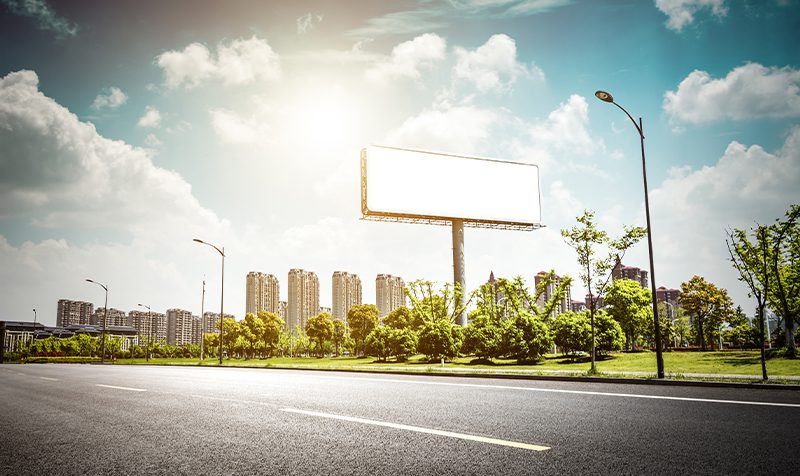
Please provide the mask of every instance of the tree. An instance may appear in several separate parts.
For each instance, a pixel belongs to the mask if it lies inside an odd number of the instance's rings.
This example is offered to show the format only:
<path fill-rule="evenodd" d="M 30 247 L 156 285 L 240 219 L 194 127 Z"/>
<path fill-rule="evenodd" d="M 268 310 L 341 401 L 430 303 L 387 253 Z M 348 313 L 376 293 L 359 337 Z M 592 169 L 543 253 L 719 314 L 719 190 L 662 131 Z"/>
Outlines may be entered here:
<path fill-rule="evenodd" d="M 295 327 L 294 332 L 289 335 L 290 348 L 292 356 L 309 354 L 311 345 L 310 339 L 305 330 L 300 324 L 296 324 Z"/>
<path fill-rule="evenodd" d="M 227 351 L 229 358 L 234 355 L 236 343 L 240 333 L 240 324 L 233 318 L 225 318 L 217 323 L 217 328 L 219 328 L 221 322 L 223 326 L 223 346 Z"/>
<path fill-rule="evenodd" d="M 619 323 L 610 316 L 607 312 L 600 310 L 595 314 L 596 342 L 596 349 L 600 355 L 604 355 L 614 351 L 618 351 L 623 348 L 624 340 L 624 333 Z"/>
<path fill-rule="evenodd" d="M 334 319 L 333 322 L 334 329 L 332 338 L 335 350 L 335 356 L 339 357 L 341 353 L 341 350 L 347 336 L 346 327 L 345 323 L 339 319 Z"/>
<path fill-rule="evenodd" d="M 502 339 L 503 353 L 508 356 L 517 359 L 518 363 L 538 361 L 553 345 L 553 339 L 546 324 L 536 315 L 523 311 L 519 313 L 504 326 Z"/>
<path fill-rule="evenodd" d="M 463 335 L 463 341 L 462 352 L 466 354 L 471 354 L 480 359 L 490 359 L 499 356 L 502 348 L 503 330 L 499 318 L 494 318 L 489 315 L 481 314 L 479 310 L 471 312 L 469 317 L 470 323 L 464 328 Z"/>
<path fill-rule="evenodd" d="M 800 205 L 792 205 L 786 215 L 786 219 L 781 221 L 769 228 L 771 245 L 770 286 L 764 286 L 768 291 L 767 296 L 770 306 L 784 321 L 787 356 L 793 359 L 796 355 L 795 330 L 800 317 Z"/>
<path fill-rule="evenodd" d="M 246 358 L 253 358 L 258 351 L 261 351 L 263 356 L 265 325 L 264 321 L 252 313 L 246 313 L 245 318 L 240 324 L 240 334 L 247 341 L 244 350 Z"/>
<path fill-rule="evenodd" d="M 453 322 L 466 309 L 470 302 L 462 303 L 463 293 L 459 284 L 453 285 L 449 283 L 439 286 L 435 283 L 430 281 L 417 280 L 409 283 L 406 288 L 406 293 L 412 303 L 414 316 L 422 323 L 430 321 L 447 320 Z"/>
<path fill-rule="evenodd" d="M 395 329 L 418 329 L 422 324 L 421 320 L 406 306 L 401 306 L 391 311 L 383 320 L 383 324 L 388 327 Z"/>
<path fill-rule="evenodd" d="M 575 249 L 578 257 L 578 263 L 581 270 L 579 276 L 589 295 L 589 304 L 591 337 L 591 372 L 596 371 L 595 356 L 595 323 L 596 301 L 594 297 L 603 295 L 611 277 L 611 272 L 617 261 L 621 261 L 627 250 L 648 234 L 646 229 L 639 227 L 624 227 L 624 234 L 618 239 L 614 240 L 610 238 L 606 232 L 597 228 L 594 222 L 594 212 L 586 210 L 581 216 L 577 217 L 578 225 L 568 230 L 562 228 L 561 233 L 568 245 Z M 607 254 L 603 257 L 596 256 L 601 252 L 601 248 L 606 248 Z"/>
<path fill-rule="evenodd" d="M 636 346 L 636 341 L 652 327 L 653 317 L 651 304 L 653 299 L 650 291 L 644 288 L 636 281 L 628 279 L 619 279 L 613 282 L 604 298 L 605 304 L 609 306 L 607 311 L 620 325 L 624 333 L 628 350 L 634 350 Z"/>
<path fill-rule="evenodd" d="M 263 340 L 263 347 L 267 357 L 272 357 L 274 355 L 279 343 L 280 336 L 283 330 L 285 323 L 277 314 L 263 310 L 258 312 L 258 318 L 263 322 L 263 327 L 261 335 Z"/>
<path fill-rule="evenodd" d="M 368 355 L 377 357 L 382 361 L 386 361 L 391 354 L 390 332 L 390 328 L 381 325 L 374 328 L 365 339 L 365 351 Z"/>
<path fill-rule="evenodd" d="M 205 353 L 210 357 L 214 357 L 218 356 L 219 344 L 219 337 L 218 333 L 205 333 L 203 336 Z"/>
<path fill-rule="evenodd" d="M 588 318 L 588 312 L 576 313 L 569 311 L 560 314 L 554 319 L 551 325 L 551 331 L 554 339 L 554 343 L 561 349 L 564 354 L 574 354 L 580 351 L 591 351 L 591 331 L 590 322 Z"/>
<path fill-rule="evenodd" d="M 347 314 L 347 319 L 351 337 L 355 340 L 355 355 L 361 355 L 364 353 L 364 342 L 367 336 L 378 324 L 378 320 L 380 313 L 377 307 L 371 304 L 362 304 L 352 306 Z"/>
<path fill-rule="evenodd" d="M 411 328 L 397 329 L 390 328 L 389 333 L 389 343 L 392 355 L 394 355 L 398 361 L 404 361 L 416 351 L 418 338 L 416 333 Z"/>
<path fill-rule="evenodd" d="M 462 330 L 460 326 L 453 323 L 449 318 L 441 318 L 430 320 L 426 320 L 420 332 L 418 344 L 418 350 L 422 353 L 426 355 L 428 359 L 432 361 L 444 358 L 451 359 L 457 356 L 462 343 Z"/>
<path fill-rule="evenodd" d="M 334 329 L 334 325 L 330 314 L 326 312 L 323 312 L 310 318 L 309 319 L 306 325 L 306 332 L 310 339 L 315 340 L 318 356 L 320 357 L 324 357 L 324 343 L 333 337 Z"/>
<path fill-rule="evenodd" d="M 694 317 L 694 322 L 697 338 L 703 351 L 707 349 L 707 345 L 713 348 L 713 342 L 722 323 L 726 321 L 732 312 L 732 302 L 724 288 L 719 288 L 713 284 L 708 282 L 702 277 L 695 275 L 687 282 L 681 284 L 681 294 L 678 299 L 681 307 L 685 312 Z"/>

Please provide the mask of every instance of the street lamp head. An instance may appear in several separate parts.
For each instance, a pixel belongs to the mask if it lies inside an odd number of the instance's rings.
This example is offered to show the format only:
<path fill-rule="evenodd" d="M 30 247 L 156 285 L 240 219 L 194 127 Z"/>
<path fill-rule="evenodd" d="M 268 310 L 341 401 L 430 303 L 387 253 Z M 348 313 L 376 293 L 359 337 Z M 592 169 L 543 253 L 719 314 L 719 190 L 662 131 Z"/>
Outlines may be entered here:
<path fill-rule="evenodd" d="M 94 281 L 90 279 L 86 279 L 85 281 L 92 283 L 94 283 Z"/>
<path fill-rule="evenodd" d="M 595 96 L 599 99 L 605 102 L 612 103 L 613 103 L 614 100 L 612 95 L 605 91 L 599 90 L 595 92 Z"/>
<path fill-rule="evenodd" d="M 198 243 L 204 244 L 206 243 L 201 240 L 196 238 L 192 240 L 195 242 L 199 242 Z"/>

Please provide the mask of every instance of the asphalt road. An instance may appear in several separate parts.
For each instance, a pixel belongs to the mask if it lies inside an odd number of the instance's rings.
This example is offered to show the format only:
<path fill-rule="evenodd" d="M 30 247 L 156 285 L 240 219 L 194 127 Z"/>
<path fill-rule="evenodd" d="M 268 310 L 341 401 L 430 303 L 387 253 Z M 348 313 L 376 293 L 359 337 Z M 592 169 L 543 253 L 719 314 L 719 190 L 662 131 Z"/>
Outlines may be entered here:
<path fill-rule="evenodd" d="M 29 364 L 0 366 L 0 474 L 370 474 L 747 474 L 796 473 L 800 459 L 796 437 L 800 424 L 800 392 L 787 390 L 736 389 L 364 374 L 263 369 Z"/>

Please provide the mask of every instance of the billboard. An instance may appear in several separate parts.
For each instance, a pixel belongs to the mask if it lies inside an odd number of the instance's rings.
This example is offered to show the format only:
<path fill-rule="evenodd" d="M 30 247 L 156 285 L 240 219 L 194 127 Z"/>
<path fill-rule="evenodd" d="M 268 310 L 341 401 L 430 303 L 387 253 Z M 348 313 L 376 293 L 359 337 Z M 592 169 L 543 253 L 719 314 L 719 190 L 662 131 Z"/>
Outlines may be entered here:
<path fill-rule="evenodd" d="M 448 224 L 454 219 L 462 219 L 466 226 L 520 229 L 533 229 L 541 226 L 541 210 L 539 184 L 539 170 L 537 165 L 425 151 L 405 149 L 374 145 L 361 150 L 361 204 L 363 218 L 441 224 Z"/>

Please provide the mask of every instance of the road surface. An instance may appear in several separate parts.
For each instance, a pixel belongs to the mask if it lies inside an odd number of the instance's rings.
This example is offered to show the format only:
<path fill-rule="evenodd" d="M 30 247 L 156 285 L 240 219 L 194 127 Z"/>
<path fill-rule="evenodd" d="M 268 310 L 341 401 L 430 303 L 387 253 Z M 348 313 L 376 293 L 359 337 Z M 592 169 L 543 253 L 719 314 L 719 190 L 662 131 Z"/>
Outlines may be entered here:
<path fill-rule="evenodd" d="M 453 377 L 412 376 L 264 369 L 30 364 L 0 366 L 0 474 L 367 474 L 741 474 L 792 473 L 800 461 L 795 438 L 800 424 L 800 391 L 608 384 Z"/>

